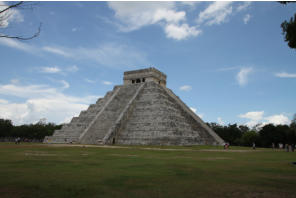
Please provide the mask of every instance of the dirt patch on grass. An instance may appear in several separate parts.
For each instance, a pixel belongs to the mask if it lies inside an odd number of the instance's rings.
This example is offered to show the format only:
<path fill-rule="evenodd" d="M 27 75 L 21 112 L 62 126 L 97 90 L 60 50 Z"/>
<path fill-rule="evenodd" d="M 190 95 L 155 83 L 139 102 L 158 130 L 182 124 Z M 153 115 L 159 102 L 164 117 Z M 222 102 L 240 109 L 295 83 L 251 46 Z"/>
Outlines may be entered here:
<path fill-rule="evenodd" d="M 57 154 L 43 153 L 39 153 L 36 152 L 32 153 L 24 153 L 24 155 L 29 156 L 57 156 Z"/>
<path fill-rule="evenodd" d="M 253 152 L 260 152 L 260 150 L 235 150 L 227 149 L 229 150 L 215 149 L 202 149 L 198 151 L 214 152 L 236 152 L 240 153 Z"/>
<path fill-rule="evenodd" d="M 199 149 L 175 148 L 166 148 L 148 147 L 139 147 L 125 146 L 121 146 L 103 145 L 91 145 L 73 144 L 39 144 L 43 146 L 58 147 L 73 147 L 92 148 L 92 147 L 99 148 L 103 148 L 120 149 L 124 148 L 125 149 L 130 149 L 147 150 L 166 151 L 186 151 L 205 152 L 236 152 L 240 153 L 255 152 L 263 152 L 263 150 L 241 150 L 223 149 Z"/>
<path fill-rule="evenodd" d="M 112 156 L 118 156 L 123 157 L 121 156 L 126 157 L 138 157 L 138 155 L 131 155 L 127 154 L 129 155 L 123 154 L 109 154 Z"/>
<path fill-rule="evenodd" d="M 233 158 L 225 157 L 206 157 L 208 158 L 203 158 L 201 159 L 208 160 L 228 160 Z"/>

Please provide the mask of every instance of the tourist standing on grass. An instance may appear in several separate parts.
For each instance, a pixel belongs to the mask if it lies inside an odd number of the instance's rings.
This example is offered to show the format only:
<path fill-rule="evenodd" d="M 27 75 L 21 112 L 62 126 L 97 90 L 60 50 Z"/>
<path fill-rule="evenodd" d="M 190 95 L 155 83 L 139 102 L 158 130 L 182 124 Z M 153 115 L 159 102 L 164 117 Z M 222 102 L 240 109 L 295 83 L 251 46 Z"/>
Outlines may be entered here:
<path fill-rule="evenodd" d="M 255 151 L 256 147 L 256 146 L 254 142 L 253 143 L 252 147 Z"/>
<path fill-rule="evenodd" d="M 290 145 L 286 144 L 285 145 L 286 152 L 289 152 L 289 146 Z"/>
<path fill-rule="evenodd" d="M 273 142 L 272 144 L 272 148 L 274 151 L 275 147 L 275 144 Z"/>

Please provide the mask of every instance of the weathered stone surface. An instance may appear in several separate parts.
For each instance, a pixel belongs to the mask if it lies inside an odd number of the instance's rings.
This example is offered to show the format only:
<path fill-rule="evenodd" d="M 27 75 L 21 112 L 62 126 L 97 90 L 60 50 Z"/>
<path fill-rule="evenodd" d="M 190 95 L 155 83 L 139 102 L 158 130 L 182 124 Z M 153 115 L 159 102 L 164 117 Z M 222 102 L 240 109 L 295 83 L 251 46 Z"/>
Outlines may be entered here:
<path fill-rule="evenodd" d="M 105 97 L 99 100 L 94 104 L 90 105 L 86 111 L 82 111 L 78 117 L 74 117 L 69 124 L 64 125 L 61 130 L 57 130 L 52 136 L 45 138 L 44 142 L 51 143 L 57 143 L 74 142 L 86 144 L 129 144 L 152 145 L 199 145 L 203 144 L 220 145 L 225 142 L 216 134 L 169 89 L 165 87 L 166 81 L 166 75 L 153 68 L 148 69 L 125 72 L 124 85 L 114 87 L 113 91 L 107 93 Z M 146 79 L 143 81 L 135 81 L 138 79 Z"/>

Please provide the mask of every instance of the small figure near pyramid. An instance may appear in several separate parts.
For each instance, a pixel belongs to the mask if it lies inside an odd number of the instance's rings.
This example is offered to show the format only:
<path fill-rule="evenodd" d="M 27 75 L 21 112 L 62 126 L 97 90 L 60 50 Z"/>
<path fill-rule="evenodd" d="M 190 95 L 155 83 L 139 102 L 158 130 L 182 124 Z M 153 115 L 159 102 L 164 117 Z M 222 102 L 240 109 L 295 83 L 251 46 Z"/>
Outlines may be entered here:
<path fill-rule="evenodd" d="M 108 92 L 103 98 L 99 98 L 95 104 L 91 104 L 86 111 L 82 111 L 78 117 L 73 117 L 70 123 L 63 125 L 62 129 L 54 131 L 53 136 L 45 136 L 44 143 L 70 143 L 93 144 L 117 144 L 140 145 L 223 145 L 224 141 L 194 113 L 171 90 L 166 87 L 166 75 L 155 68 L 142 69 L 124 72 L 124 84 L 115 86 L 112 91 Z"/>

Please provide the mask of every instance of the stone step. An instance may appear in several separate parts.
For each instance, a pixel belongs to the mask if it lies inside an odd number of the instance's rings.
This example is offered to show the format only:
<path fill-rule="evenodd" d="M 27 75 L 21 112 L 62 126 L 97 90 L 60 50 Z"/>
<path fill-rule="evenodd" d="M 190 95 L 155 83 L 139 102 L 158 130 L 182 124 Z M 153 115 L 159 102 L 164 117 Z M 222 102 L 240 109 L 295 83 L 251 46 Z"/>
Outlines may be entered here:
<path fill-rule="evenodd" d="M 136 92 L 140 85 L 132 85 L 128 86 L 121 86 L 117 94 L 108 105 L 93 124 L 86 133 L 82 139 L 81 142 L 88 142 L 90 141 L 96 144 L 101 141 L 109 130 L 115 123 L 115 122 L 127 104 Z"/>

